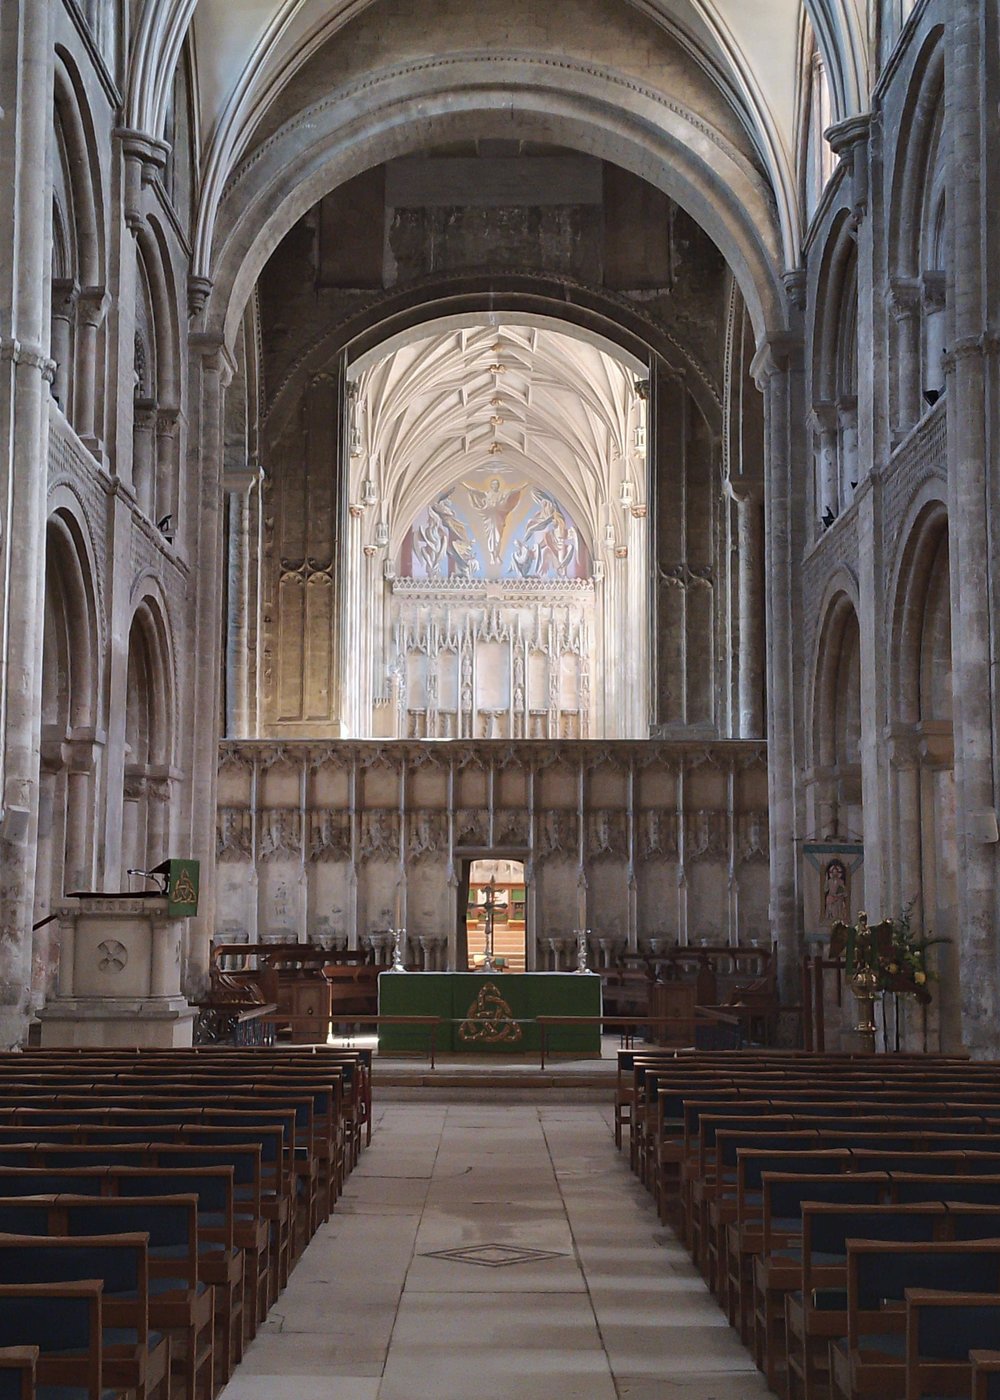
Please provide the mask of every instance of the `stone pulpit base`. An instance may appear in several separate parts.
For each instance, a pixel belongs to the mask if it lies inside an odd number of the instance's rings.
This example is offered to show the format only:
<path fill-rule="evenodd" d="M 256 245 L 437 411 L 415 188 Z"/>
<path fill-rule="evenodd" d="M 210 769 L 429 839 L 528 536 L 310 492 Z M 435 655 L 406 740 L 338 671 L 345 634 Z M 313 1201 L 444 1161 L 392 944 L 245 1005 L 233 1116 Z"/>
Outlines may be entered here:
<path fill-rule="evenodd" d="M 39 1013 L 42 1046 L 133 1046 L 161 1048 L 191 1046 L 194 1011 L 180 991 L 183 919 L 168 917 L 166 897 L 79 896 L 77 905 L 59 910 L 60 950 L 58 993 Z"/>

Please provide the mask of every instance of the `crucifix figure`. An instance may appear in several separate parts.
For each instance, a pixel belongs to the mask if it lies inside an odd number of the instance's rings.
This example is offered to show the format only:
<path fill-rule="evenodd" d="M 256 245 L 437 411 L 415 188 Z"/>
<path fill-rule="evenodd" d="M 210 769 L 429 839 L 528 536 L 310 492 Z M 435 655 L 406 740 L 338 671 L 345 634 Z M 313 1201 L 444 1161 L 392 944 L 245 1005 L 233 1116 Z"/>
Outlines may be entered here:
<path fill-rule="evenodd" d="M 485 891 L 484 906 L 484 952 L 483 971 L 491 973 L 496 971 L 493 951 L 495 910 L 497 906 L 496 879 L 493 875 Z"/>

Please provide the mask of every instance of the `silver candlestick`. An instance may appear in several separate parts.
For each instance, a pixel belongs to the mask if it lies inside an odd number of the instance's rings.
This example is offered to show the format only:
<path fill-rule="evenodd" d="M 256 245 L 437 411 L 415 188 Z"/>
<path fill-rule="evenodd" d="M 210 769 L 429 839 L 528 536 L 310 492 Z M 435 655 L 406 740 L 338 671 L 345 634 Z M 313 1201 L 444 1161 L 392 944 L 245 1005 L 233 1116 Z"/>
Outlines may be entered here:
<path fill-rule="evenodd" d="M 591 970 L 588 965 L 588 961 L 590 929 L 579 929 L 577 933 L 577 973 L 590 974 Z"/>
<path fill-rule="evenodd" d="M 406 934 L 406 928 L 400 928 L 390 930 L 393 944 L 392 957 L 392 964 L 388 971 L 396 973 L 406 972 L 405 962 Z"/>

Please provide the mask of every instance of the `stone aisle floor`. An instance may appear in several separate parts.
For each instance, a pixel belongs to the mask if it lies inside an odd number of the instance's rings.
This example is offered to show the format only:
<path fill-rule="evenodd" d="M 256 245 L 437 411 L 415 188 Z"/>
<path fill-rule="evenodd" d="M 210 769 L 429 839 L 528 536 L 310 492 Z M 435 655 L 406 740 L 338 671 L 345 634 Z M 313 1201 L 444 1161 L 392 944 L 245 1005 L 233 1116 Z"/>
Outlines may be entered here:
<path fill-rule="evenodd" d="M 318 1232 L 227 1389 L 222 1400 L 614 1400 L 753 1400 L 771 1395 L 681 1248 L 659 1225 L 650 1203 L 613 1146 L 608 1111 L 598 1105 L 402 1104 L 389 1104 L 376 1114 L 374 1140 L 352 1176 L 334 1217 Z"/>

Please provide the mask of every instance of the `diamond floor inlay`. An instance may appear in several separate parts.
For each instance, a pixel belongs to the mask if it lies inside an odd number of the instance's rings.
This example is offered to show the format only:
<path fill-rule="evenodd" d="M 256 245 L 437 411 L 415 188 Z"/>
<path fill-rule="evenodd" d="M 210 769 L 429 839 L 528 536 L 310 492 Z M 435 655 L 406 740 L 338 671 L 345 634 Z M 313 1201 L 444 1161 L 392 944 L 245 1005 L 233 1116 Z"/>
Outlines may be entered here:
<path fill-rule="evenodd" d="M 565 1257 L 562 1253 L 556 1251 L 534 1250 L 521 1247 L 492 1243 L 486 1243 L 462 1248 L 425 1252 L 422 1257 L 443 1259 L 461 1263 L 479 1265 L 487 1267 L 498 1267 L 535 1262 L 542 1260 Z"/>

